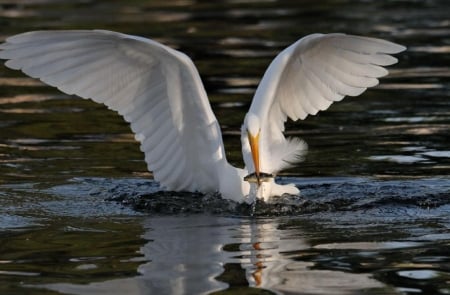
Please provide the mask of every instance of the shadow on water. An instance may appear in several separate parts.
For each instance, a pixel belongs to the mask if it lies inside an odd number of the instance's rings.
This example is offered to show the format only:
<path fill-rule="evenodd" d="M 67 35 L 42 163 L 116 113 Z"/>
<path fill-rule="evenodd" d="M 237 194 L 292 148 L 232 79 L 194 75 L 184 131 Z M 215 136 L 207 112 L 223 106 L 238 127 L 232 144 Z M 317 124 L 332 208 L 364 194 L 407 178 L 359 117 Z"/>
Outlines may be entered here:
<path fill-rule="evenodd" d="M 252 218 L 250 205 L 230 202 L 213 195 L 161 192 L 147 171 L 141 154 L 128 125 L 117 115 L 94 103 L 62 94 L 16 72 L 0 66 L 0 294 L 199 294 L 450 294 L 450 203 L 450 147 L 448 141 L 450 118 L 450 43 L 449 2 L 445 0 L 422 1 L 310 0 L 253 1 L 249 0 L 206 1 L 84 0 L 77 1 L 27 0 L 14 1 L 0 0 L 0 40 L 16 33 L 39 29 L 81 29 L 102 28 L 149 37 L 186 52 L 197 65 L 222 128 L 228 158 L 233 164 L 242 165 L 239 137 L 240 124 L 263 72 L 275 54 L 300 37 L 313 32 L 343 32 L 386 38 L 409 47 L 381 84 L 358 98 L 348 98 L 328 110 L 297 124 L 287 123 L 287 135 L 301 137 L 309 144 L 309 152 L 304 163 L 280 175 L 280 182 L 294 182 L 302 191 L 301 197 L 285 196 L 271 204 L 258 203 Z"/>

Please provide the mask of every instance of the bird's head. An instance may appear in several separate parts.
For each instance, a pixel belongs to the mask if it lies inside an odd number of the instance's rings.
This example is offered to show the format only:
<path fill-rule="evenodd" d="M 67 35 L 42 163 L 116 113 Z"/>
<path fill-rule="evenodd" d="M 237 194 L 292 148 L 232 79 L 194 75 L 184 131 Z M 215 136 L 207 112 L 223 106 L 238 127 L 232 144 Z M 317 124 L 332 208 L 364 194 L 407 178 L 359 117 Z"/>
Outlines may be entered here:
<path fill-rule="evenodd" d="M 255 114 L 249 113 L 246 117 L 244 122 L 251 150 L 253 162 L 255 170 L 255 174 L 258 181 L 258 186 L 260 183 L 260 167 L 259 148 L 260 130 L 261 132 L 260 122 L 259 118 Z"/>

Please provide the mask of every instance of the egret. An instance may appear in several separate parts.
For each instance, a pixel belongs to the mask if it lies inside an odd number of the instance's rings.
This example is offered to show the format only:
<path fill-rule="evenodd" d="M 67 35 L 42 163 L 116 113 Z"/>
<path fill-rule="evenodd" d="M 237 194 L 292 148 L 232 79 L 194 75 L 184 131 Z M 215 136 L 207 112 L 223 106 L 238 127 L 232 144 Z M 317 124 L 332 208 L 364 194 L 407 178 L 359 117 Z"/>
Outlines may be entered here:
<path fill-rule="evenodd" d="M 306 35 L 279 53 L 269 66 L 256 90 L 249 110 L 245 117 L 241 130 L 242 151 L 245 168 L 236 168 L 227 161 L 219 124 L 212 110 L 198 72 L 191 59 L 185 54 L 150 39 L 104 30 L 71 30 L 67 31 L 37 31 L 24 33 L 7 38 L 0 46 L 0 59 L 5 59 L 7 67 L 18 70 L 49 85 L 57 87 L 62 92 L 104 104 L 121 115 L 129 122 L 142 151 L 149 170 L 153 172 L 154 177 L 166 190 L 196 192 L 218 192 L 225 198 L 241 201 L 251 193 L 257 197 L 266 200 L 273 196 L 300 193 L 294 184 L 276 184 L 274 176 L 279 172 L 298 163 L 306 152 L 307 146 L 302 140 L 295 138 L 285 138 L 284 125 L 288 118 L 294 121 L 327 109 L 333 102 L 342 100 L 346 96 L 358 96 L 370 87 L 377 86 L 379 78 L 389 73 L 384 67 L 396 63 L 397 59 L 391 55 L 404 51 L 405 47 L 385 40 L 339 33 Z"/>

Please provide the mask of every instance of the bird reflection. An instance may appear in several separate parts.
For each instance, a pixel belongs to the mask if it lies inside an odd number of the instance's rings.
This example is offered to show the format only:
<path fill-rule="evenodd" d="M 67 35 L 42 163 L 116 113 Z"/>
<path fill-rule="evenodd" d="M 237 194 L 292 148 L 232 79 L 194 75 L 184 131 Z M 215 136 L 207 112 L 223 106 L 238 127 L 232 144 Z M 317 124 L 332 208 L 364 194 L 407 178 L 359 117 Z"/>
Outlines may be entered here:
<path fill-rule="evenodd" d="M 143 236 L 149 242 L 142 246 L 141 251 L 145 258 L 142 264 L 138 267 L 139 276 L 85 284 L 61 283 L 32 286 L 72 294 L 97 294 L 101 293 L 114 294 L 210 294 L 220 290 L 235 291 L 236 293 L 247 292 L 252 288 L 258 288 L 281 294 L 287 293 L 322 294 L 359 294 L 361 290 L 372 288 L 383 288 L 383 284 L 371 278 L 369 274 L 358 274 L 335 270 L 311 269 L 315 264 L 309 259 L 305 260 L 305 256 L 319 255 L 317 249 L 313 247 L 304 239 L 305 235 L 301 229 L 281 229 L 280 220 L 266 219 L 248 219 L 211 216 L 177 216 L 150 218 L 143 222 L 146 232 Z"/>
<path fill-rule="evenodd" d="M 269 288 L 279 282 L 276 275 L 271 274 L 272 272 L 282 268 L 286 261 L 282 256 L 282 252 L 301 249 L 309 246 L 305 241 L 299 239 L 293 240 L 280 238 L 280 232 L 277 228 L 278 224 L 272 220 L 261 220 L 255 219 L 241 224 L 239 230 L 242 234 L 236 236 L 241 238 L 240 250 L 243 254 L 240 262 L 245 270 L 247 283 L 251 287 Z"/>
<path fill-rule="evenodd" d="M 258 233 L 258 228 L 256 224 L 252 224 L 251 227 L 252 231 L 251 232 L 251 238 L 252 242 L 251 245 L 253 249 L 251 256 L 252 258 L 252 264 L 253 266 L 251 272 L 251 278 L 249 278 L 249 284 L 258 287 L 262 286 L 263 281 L 263 271 L 265 267 L 266 259 L 270 259 L 272 255 L 265 256 L 263 253 L 263 248 L 261 242 L 257 240 L 262 238 Z"/>
<path fill-rule="evenodd" d="M 262 272 L 265 266 L 264 265 L 262 260 L 260 260 L 258 259 L 263 259 L 263 255 L 259 254 L 257 254 L 256 257 L 258 260 L 254 263 L 255 269 L 255 270 L 252 274 L 253 280 L 254 278 L 255 284 L 256 286 L 260 286 L 262 282 Z M 253 243 L 253 248 L 256 250 L 254 251 L 258 251 L 262 250 L 258 241 L 257 243 Z"/>
<path fill-rule="evenodd" d="M 310 259 L 304 257 L 318 257 L 322 255 L 304 238 L 308 234 L 303 232 L 301 228 L 289 229 L 280 229 L 283 225 L 272 219 L 254 219 L 241 223 L 232 237 L 239 240 L 239 247 L 235 247 L 235 252 L 233 256 L 244 270 L 247 287 L 254 287 L 282 294 L 286 293 L 323 294 L 359 294 L 361 290 L 383 288 L 383 284 L 371 278 L 369 274 L 357 274 L 334 270 L 313 269 L 315 263 Z M 234 281 L 227 281 L 231 286 Z M 221 278 L 230 276 L 222 275 Z M 231 268 L 225 268 L 225 272 Z"/>

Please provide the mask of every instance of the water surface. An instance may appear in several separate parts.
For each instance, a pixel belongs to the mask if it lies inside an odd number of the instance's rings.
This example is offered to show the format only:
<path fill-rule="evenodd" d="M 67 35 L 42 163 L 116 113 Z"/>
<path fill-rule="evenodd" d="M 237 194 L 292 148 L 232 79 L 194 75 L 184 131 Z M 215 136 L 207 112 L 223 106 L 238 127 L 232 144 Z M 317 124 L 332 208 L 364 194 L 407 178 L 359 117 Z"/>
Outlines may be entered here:
<path fill-rule="evenodd" d="M 279 199 L 277 205 L 258 204 L 253 218 L 248 207 L 223 201 L 217 196 L 158 193 L 158 184 L 153 182 L 129 127 L 120 117 L 103 106 L 61 93 L 19 73 L 0 66 L 0 294 L 9 294 L 261 294 L 450 294 L 450 202 L 450 148 L 448 137 L 450 122 L 450 3 L 444 0 L 412 1 L 329 0 L 325 1 L 266 1 L 236 0 L 220 1 L 22 0 L 18 1 L 0 0 L 0 40 L 17 33 L 40 29 L 81 29 L 100 28 L 149 37 L 186 52 L 197 65 L 223 131 L 228 160 L 241 166 L 239 128 L 260 78 L 275 54 L 302 36 L 316 32 L 342 32 L 385 38 L 409 47 L 378 87 L 357 98 L 347 98 L 326 111 L 299 123 L 288 123 L 287 134 L 304 138 L 310 147 L 305 162 L 281 175 L 280 181 L 294 183 L 303 191 L 300 197 Z"/>

